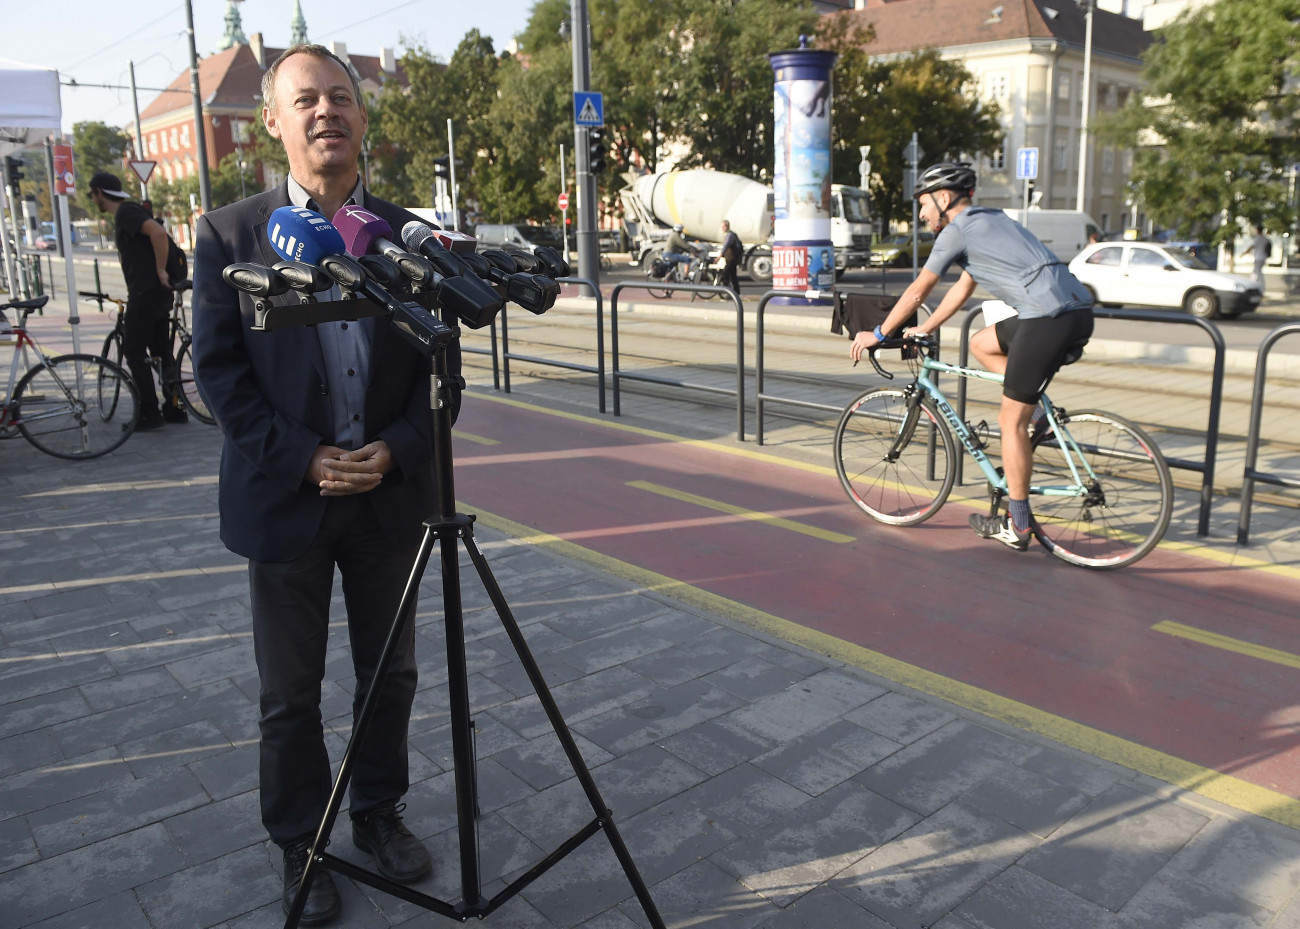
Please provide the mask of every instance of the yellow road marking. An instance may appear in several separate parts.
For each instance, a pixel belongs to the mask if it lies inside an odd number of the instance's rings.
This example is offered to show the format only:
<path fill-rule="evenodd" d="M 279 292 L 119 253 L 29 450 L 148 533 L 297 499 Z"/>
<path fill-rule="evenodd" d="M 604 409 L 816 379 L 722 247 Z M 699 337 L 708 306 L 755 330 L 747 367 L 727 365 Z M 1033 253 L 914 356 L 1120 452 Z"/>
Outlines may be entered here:
<path fill-rule="evenodd" d="M 646 481 L 629 481 L 629 486 L 702 507 L 726 513 L 746 519 L 762 522 L 829 542 L 844 543 L 856 541 L 854 537 L 765 513 L 751 510 Z"/>
<path fill-rule="evenodd" d="M 795 460 L 711 441 L 691 439 L 614 420 L 548 408 L 517 399 L 474 390 L 468 396 L 524 410 L 668 442 L 700 448 L 750 460 L 766 462 L 801 471 L 837 478 L 835 468 Z M 1192 556 L 1233 568 L 1254 570 L 1300 581 L 1300 567 L 1263 561 L 1245 554 L 1237 546 L 1232 550 L 1221 550 L 1190 541 L 1164 539 L 1159 544 L 1158 549 Z M 987 510 L 987 499 L 978 500 L 962 496 L 956 487 L 948 502 L 971 506 L 978 510 Z"/>
<path fill-rule="evenodd" d="M 735 623 L 744 625 L 913 689 L 1106 760 L 1240 810 L 1300 829 L 1300 800 L 978 688 L 907 663 L 614 558 L 482 510 L 462 500 L 464 510 L 476 513 L 479 522 L 528 544 L 534 544 L 629 581 L 644 590 L 669 596 Z"/>
<path fill-rule="evenodd" d="M 497 440 L 462 431 L 458 429 L 454 432 L 454 439 L 463 439 L 472 443 L 487 446 L 493 446 L 501 444 L 499 440 Z"/>
<path fill-rule="evenodd" d="M 1163 621 L 1153 626 L 1152 630 L 1206 645 L 1292 668 L 1300 670 L 1300 655 L 1294 654 L 1222 635 L 1172 621 Z"/>

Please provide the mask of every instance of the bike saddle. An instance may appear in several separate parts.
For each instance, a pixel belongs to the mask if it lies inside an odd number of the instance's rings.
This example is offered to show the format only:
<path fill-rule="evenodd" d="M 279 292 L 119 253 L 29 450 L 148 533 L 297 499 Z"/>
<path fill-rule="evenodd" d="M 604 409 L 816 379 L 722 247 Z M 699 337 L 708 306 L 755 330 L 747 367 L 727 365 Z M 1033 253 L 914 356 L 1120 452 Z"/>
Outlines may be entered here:
<path fill-rule="evenodd" d="M 192 288 L 192 280 L 188 279 L 182 279 L 180 280 L 172 281 L 172 286 L 175 291 L 182 293 Z"/>
<path fill-rule="evenodd" d="M 41 308 L 47 303 L 50 295 L 46 294 L 26 300 L 17 301 L 4 304 L 0 309 L 12 308 L 24 310 L 32 310 Z"/>

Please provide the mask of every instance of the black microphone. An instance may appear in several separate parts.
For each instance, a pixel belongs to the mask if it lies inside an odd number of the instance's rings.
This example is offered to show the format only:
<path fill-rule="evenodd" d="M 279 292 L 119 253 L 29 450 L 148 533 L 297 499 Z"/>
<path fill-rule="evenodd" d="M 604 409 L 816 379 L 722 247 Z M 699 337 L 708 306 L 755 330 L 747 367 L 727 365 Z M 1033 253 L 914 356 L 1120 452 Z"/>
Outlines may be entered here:
<path fill-rule="evenodd" d="M 276 270 L 252 263 L 233 263 L 223 269 L 222 276 L 228 285 L 261 299 L 285 293 L 290 287 L 290 282 Z"/>
<path fill-rule="evenodd" d="M 517 272 L 516 259 L 510 254 L 496 250 L 487 250 L 480 256 L 489 263 L 489 279 L 498 284 L 505 290 L 508 299 L 527 310 L 538 315 L 546 312 L 554 303 L 559 291 L 558 285 L 543 275 Z"/>
<path fill-rule="evenodd" d="M 553 278 L 569 277 L 571 273 L 570 264 L 553 248 L 545 246 L 539 246 L 533 251 L 534 256 L 544 263 L 547 274 Z"/>
<path fill-rule="evenodd" d="M 300 261 L 318 267 L 347 291 L 361 294 L 388 311 L 394 325 L 414 341 L 432 353 L 438 351 L 458 334 L 419 304 L 399 299 L 370 277 L 362 266 L 346 256 L 344 242 L 335 227 L 317 213 L 300 207 L 282 207 L 275 210 L 268 219 L 268 238 L 275 252 L 283 259 Z"/>
<path fill-rule="evenodd" d="M 270 268 L 285 279 L 290 287 L 299 293 L 301 303 L 315 303 L 315 294 L 331 288 L 335 282 L 316 267 L 297 261 L 280 261 Z"/>

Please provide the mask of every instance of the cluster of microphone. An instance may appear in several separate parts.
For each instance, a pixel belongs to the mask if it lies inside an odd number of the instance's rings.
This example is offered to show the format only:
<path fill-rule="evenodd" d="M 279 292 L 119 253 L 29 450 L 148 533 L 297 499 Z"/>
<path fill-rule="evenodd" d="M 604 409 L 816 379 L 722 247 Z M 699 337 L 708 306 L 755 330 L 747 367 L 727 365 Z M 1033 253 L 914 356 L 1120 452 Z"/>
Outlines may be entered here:
<path fill-rule="evenodd" d="M 271 267 L 250 263 L 229 264 L 222 273 L 227 284 L 261 300 L 293 290 L 302 304 L 316 303 L 317 295 L 337 285 L 345 299 L 360 295 L 383 308 L 398 326 L 435 351 L 454 336 L 454 332 L 412 297 L 431 294 L 439 307 L 454 314 L 467 328 L 476 329 L 489 325 L 507 300 L 539 315 L 549 310 L 560 292 L 555 278 L 569 276 L 570 266 L 552 249 L 539 247 L 533 255 L 492 250 L 477 254 L 475 238 L 412 220 L 403 227 L 399 246 L 388 221 L 361 207 L 348 204 L 335 213 L 332 223 L 316 212 L 300 207 L 281 207 L 270 215 L 266 230 L 272 248 L 282 260 Z"/>

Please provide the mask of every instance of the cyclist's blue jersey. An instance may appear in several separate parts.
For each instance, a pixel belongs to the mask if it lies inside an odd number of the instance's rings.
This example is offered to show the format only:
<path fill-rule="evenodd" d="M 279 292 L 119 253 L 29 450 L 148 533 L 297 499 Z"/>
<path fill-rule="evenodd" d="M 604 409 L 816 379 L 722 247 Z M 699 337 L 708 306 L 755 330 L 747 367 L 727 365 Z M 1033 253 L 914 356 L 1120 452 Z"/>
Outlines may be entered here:
<path fill-rule="evenodd" d="M 957 214 L 936 238 L 924 268 L 941 277 L 954 263 L 968 272 L 974 280 L 1000 300 L 1015 308 L 1022 319 L 1054 317 L 1078 308 L 1091 308 L 1093 301 L 1090 292 L 1039 239 L 1000 210 L 984 207 L 971 206 Z"/>

